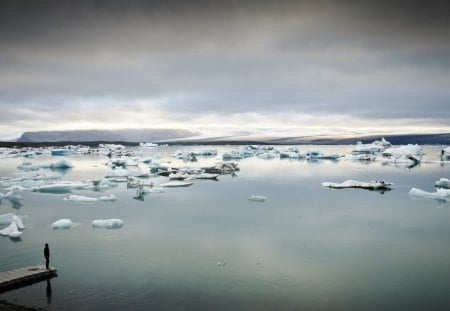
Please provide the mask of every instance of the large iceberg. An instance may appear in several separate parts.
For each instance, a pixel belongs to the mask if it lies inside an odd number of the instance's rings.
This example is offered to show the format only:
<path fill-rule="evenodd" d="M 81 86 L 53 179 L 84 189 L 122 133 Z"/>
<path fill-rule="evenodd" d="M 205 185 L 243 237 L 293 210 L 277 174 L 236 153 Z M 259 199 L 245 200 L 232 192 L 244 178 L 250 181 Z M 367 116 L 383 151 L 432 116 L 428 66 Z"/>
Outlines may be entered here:
<path fill-rule="evenodd" d="M 359 188 L 371 190 L 391 190 L 393 185 L 393 183 L 384 181 L 377 181 L 363 182 L 352 180 L 348 180 L 342 183 L 324 182 L 323 181 L 322 186 L 330 188 L 340 189 L 345 188 Z"/>
<path fill-rule="evenodd" d="M 412 198 L 429 199 L 435 199 L 441 201 L 446 201 L 450 199 L 450 189 L 445 189 L 441 188 L 436 190 L 434 193 L 415 188 L 412 188 L 409 193 L 409 194 Z"/>
<path fill-rule="evenodd" d="M 380 141 L 376 140 L 373 142 L 369 144 L 364 144 L 360 141 L 359 140 L 354 148 L 353 147 L 352 153 L 355 154 L 372 154 L 380 152 L 391 146 L 391 143 L 386 140 L 383 137 Z"/>
<path fill-rule="evenodd" d="M 102 228 L 113 229 L 117 229 L 122 227 L 124 223 L 121 219 L 108 219 L 104 220 L 100 219 L 98 220 L 94 220 L 92 223 L 92 227 L 95 228 Z"/>

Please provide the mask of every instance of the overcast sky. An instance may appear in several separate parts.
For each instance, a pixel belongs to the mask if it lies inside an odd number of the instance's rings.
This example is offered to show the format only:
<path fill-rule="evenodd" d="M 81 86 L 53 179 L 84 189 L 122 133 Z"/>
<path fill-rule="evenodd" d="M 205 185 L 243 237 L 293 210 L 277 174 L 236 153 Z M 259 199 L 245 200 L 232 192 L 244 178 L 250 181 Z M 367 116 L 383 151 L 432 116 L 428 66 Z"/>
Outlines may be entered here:
<path fill-rule="evenodd" d="M 444 1 L 208 1 L 132 1 L 1 0 L 0 5 L 0 132 L 3 136 L 24 131 L 50 129 L 129 128 L 206 128 L 210 129 L 235 128 L 289 128 L 313 133 L 366 132 L 450 132 L 450 1 Z"/>

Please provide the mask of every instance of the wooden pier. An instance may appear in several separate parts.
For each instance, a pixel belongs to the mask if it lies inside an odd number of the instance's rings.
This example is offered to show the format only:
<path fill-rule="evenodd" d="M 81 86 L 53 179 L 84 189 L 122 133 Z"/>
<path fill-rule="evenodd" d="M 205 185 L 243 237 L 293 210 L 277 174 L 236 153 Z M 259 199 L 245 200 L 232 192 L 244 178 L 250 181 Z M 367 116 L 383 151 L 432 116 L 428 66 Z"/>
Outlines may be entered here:
<path fill-rule="evenodd" d="M 18 288 L 55 277 L 57 274 L 57 269 L 51 266 L 49 270 L 43 265 L 38 265 L 36 266 L 32 266 L 20 268 L 13 270 L 0 272 L 0 293 L 4 292 L 9 290 Z"/>

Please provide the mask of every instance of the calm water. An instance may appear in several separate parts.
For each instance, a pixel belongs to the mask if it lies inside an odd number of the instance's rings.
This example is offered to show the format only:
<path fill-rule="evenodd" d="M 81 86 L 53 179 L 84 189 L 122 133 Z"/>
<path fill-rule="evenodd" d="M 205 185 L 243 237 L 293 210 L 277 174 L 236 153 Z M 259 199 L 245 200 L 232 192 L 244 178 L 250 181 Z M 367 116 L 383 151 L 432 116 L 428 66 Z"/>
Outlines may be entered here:
<path fill-rule="evenodd" d="M 17 210 L 6 200 L 0 206 L 0 214 L 11 212 L 25 216 L 26 228 L 19 243 L 0 236 L 0 271 L 43 262 L 43 243 L 49 243 L 51 251 L 51 264 L 59 269 L 57 278 L 1 294 L 0 298 L 28 306 L 37 306 L 55 310 L 233 310 L 450 310 L 450 203 L 441 203 L 431 200 L 412 200 L 407 193 L 412 186 L 434 192 L 434 182 L 442 177 L 450 178 L 450 166 L 433 163 L 424 163 L 411 169 L 376 162 L 370 164 L 347 161 L 264 160 L 254 157 L 239 161 L 240 169 L 236 176 L 221 176 L 219 181 L 198 180 L 192 187 L 166 189 L 166 194 L 148 194 L 143 201 L 133 199 L 136 190 L 126 188 L 126 183 L 105 192 L 118 196 L 117 202 L 87 204 L 66 202 L 63 198 L 69 196 L 24 192 L 23 207 Z M 102 177 L 108 169 L 104 164 L 108 158 L 101 156 L 69 156 L 74 168 L 63 176 L 63 180 L 84 180 Z M 384 193 L 354 189 L 332 190 L 321 187 L 323 181 L 341 182 L 349 179 L 365 181 L 382 179 L 394 182 L 394 190 Z M 170 158 L 170 153 L 178 149 L 192 150 L 194 147 L 161 147 L 144 151 L 144 156 L 157 154 L 172 161 L 173 166 L 187 166 L 192 164 Z M 92 229 L 92 219 L 121 218 L 125 224 L 120 230 Z M 12 176 L 23 158 L 0 159 L 0 177 Z M 51 230 L 51 223 L 61 218 L 69 218 L 80 225 L 68 230 Z M 322 151 L 349 153 L 352 146 L 319 146 Z M 440 147 L 425 147 L 426 159 L 436 160 Z M 259 194 L 268 197 L 265 203 L 250 202 L 247 197 Z M 40 157 L 30 160 L 35 163 L 56 161 L 55 157 Z M 199 158 L 198 166 L 215 162 L 218 158 Z M 99 193 L 78 190 L 75 194 L 99 197 Z M 165 177 L 152 178 L 155 184 L 167 181 Z M 232 147 L 218 147 L 219 155 Z M 303 152 L 311 146 L 300 146 Z M 148 165 L 140 164 L 142 168 L 148 170 Z"/>

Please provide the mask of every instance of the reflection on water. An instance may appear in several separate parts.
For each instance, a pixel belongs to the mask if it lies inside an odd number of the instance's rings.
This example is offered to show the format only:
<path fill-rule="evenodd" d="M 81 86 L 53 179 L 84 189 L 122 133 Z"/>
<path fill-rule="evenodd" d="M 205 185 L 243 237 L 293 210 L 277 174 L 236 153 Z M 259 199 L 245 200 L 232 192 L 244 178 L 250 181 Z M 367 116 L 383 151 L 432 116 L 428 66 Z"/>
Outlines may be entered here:
<path fill-rule="evenodd" d="M 24 192 L 23 207 L 17 212 L 8 204 L 0 205 L 1 213 L 11 212 L 28 216 L 21 243 L 13 243 L 7 238 L 0 238 L 0 269 L 11 269 L 15 267 L 41 263 L 43 241 L 52 245 L 52 264 L 58 268 L 59 276 L 52 280 L 3 294 L 2 299 L 18 298 L 19 303 L 30 306 L 46 306 L 59 310 L 124 310 L 173 309 L 256 310 L 267 309 L 350 310 L 445 310 L 450 308 L 447 290 L 450 278 L 450 205 L 430 200 L 411 200 L 408 193 L 412 186 L 433 192 L 435 181 L 442 177 L 449 178 L 449 166 L 426 162 L 410 169 L 389 164 L 322 160 L 316 162 L 251 158 L 239 161 L 240 171 L 237 175 L 222 175 L 217 182 L 198 180 L 189 188 L 167 188 L 165 194 L 136 195 L 136 189 L 127 189 L 125 182 L 103 194 L 115 194 L 118 200 L 109 204 L 68 203 L 62 199 L 69 195 Z M 108 169 L 104 164 L 108 158 L 99 156 L 72 156 L 73 169 L 64 175 L 63 180 L 99 180 Z M 348 179 L 364 181 L 383 180 L 394 182 L 394 189 L 381 195 L 377 192 L 354 189 L 333 190 L 322 187 L 321 182 L 342 182 Z M 168 157 L 172 152 L 185 147 L 160 147 L 148 151 L 143 157 L 157 154 L 163 161 L 170 160 L 174 166 L 205 166 L 218 161 L 215 157 L 201 158 L 196 163 L 188 163 Z M 118 218 L 124 220 L 124 226 L 116 230 L 93 230 L 92 220 Z M 0 159 L 0 177 L 11 176 L 22 159 Z M 51 230 L 51 223 L 66 217 L 79 225 L 69 230 Z M 327 153 L 350 151 L 350 146 L 305 147 L 301 150 L 320 149 Z M 265 195 L 267 201 L 255 205 L 247 197 L 255 194 Z M 98 197 L 98 192 L 76 190 L 73 194 Z M 425 158 L 431 160 L 438 147 L 427 147 Z M 155 185 L 166 182 L 168 177 L 150 177 Z M 36 162 L 50 162 L 52 158 L 35 158 Z M 219 154 L 231 147 L 218 147 Z M 139 165 L 144 170 L 149 170 L 147 163 Z"/>
<path fill-rule="evenodd" d="M 50 306 L 51 306 L 52 302 L 52 289 L 50 279 L 47 279 L 46 291 L 47 305 Z"/>

